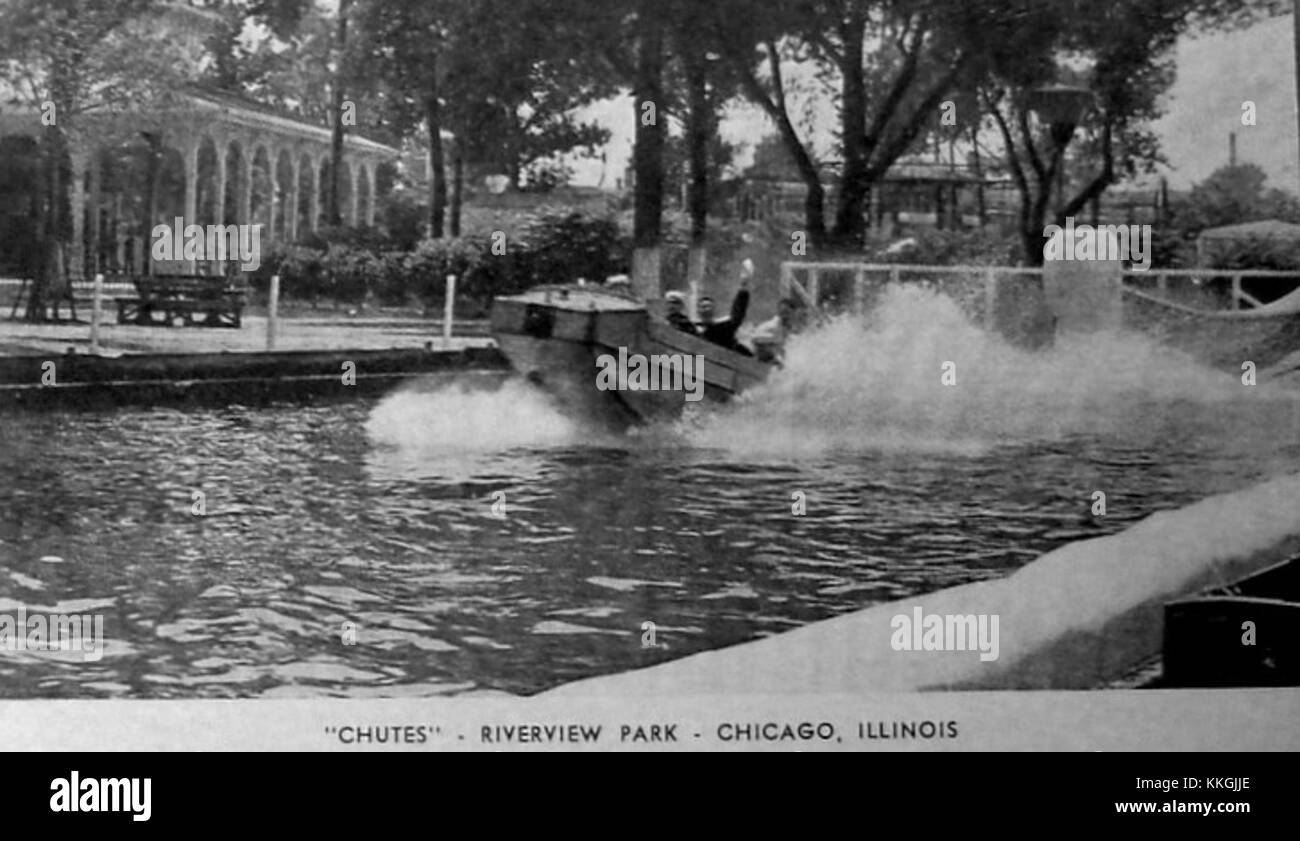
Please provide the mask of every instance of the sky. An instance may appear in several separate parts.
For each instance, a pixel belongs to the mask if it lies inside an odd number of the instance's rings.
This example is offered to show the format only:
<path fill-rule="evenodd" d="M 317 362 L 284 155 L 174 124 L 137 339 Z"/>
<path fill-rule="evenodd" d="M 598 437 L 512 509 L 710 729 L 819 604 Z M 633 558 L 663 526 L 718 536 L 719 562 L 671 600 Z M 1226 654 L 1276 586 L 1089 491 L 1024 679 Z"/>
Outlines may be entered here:
<path fill-rule="evenodd" d="M 1269 176 L 1269 185 L 1300 195 L 1300 143 L 1297 126 L 1296 71 L 1293 44 L 1293 17 L 1287 14 L 1242 31 L 1181 39 L 1176 49 L 1177 78 L 1166 97 L 1166 115 L 1153 124 L 1170 165 L 1163 171 L 1173 189 L 1186 189 L 1228 162 L 1229 133 L 1237 133 L 1237 161 L 1258 163 Z M 614 187 L 630 163 L 636 116 L 630 95 L 593 104 L 581 111 L 582 118 L 596 120 L 613 132 L 602 160 L 574 161 L 575 184 Z M 719 125 L 725 139 L 742 147 L 736 161 L 742 167 L 751 160 L 754 141 L 775 129 L 768 119 L 757 107 L 732 107 Z M 817 143 L 827 146 L 836 116 L 828 103 L 817 111 Z M 1242 126 L 1242 102 L 1249 100 L 1256 104 L 1256 126 Z"/>

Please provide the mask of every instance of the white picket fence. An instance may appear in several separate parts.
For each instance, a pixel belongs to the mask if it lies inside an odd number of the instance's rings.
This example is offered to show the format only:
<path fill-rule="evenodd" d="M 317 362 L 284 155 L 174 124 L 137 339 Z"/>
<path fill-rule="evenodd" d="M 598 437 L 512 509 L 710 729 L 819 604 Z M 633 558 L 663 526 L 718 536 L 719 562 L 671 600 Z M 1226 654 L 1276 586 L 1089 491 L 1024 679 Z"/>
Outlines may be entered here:
<path fill-rule="evenodd" d="M 859 313 L 869 304 L 875 290 L 885 283 L 932 283 L 990 323 L 1000 283 L 1041 279 L 1041 267 L 954 265 L 947 266 L 842 262 L 786 261 L 781 265 L 781 295 L 796 297 L 814 309 L 847 308 Z M 1123 281 L 1134 288 L 1155 290 L 1164 297 L 1202 308 L 1210 307 L 1236 310 L 1263 306 L 1262 302 L 1241 287 L 1245 279 L 1272 279 L 1293 284 L 1300 280 L 1300 272 L 1208 269 L 1153 269 L 1145 271 L 1126 270 Z M 1214 282 L 1229 279 L 1222 298 L 1216 295 Z"/>

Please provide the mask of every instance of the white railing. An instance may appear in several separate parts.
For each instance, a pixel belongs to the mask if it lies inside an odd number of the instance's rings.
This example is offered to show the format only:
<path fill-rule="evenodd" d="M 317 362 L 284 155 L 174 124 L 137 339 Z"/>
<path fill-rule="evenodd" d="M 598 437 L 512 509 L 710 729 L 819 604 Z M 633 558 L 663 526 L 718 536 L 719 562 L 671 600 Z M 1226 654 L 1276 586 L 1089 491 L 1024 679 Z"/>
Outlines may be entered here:
<path fill-rule="evenodd" d="M 781 297 L 793 296 L 818 311 L 828 302 L 826 278 L 830 275 L 850 276 L 852 280 L 849 298 L 854 312 L 861 312 L 869 298 L 868 285 L 872 283 L 933 282 L 936 274 L 959 283 L 948 283 L 948 290 L 976 305 L 974 298 L 982 298 L 976 308 L 990 319 L 1000 276 L 1024 280 L 1041 276 L 1041 267 L 891 264 L 832 261 L 824 262 L 788 261 L 781 264 Z M 1152 288 L 1159 294 L 1177 301 L 1180 289 L 1186 294 L 1186 287 L 1202 290 L 1201 294 L 1180 297 L 1196 297 L 1199 304 L 1234 310 L 1265 305 L 1241 287 L 1244 279 L 1273 279 L 1295 283 L 1300 280 L 1300 272 L 1196 268 L 1178 269 L 1125 270 L 1124 282 L 1135 289 Z M 1230 279 L 1226 300 L 1216 300 L 1209 292 L 1208 281 Z M 830 293 L 838 303 L 844 295 Z"/>

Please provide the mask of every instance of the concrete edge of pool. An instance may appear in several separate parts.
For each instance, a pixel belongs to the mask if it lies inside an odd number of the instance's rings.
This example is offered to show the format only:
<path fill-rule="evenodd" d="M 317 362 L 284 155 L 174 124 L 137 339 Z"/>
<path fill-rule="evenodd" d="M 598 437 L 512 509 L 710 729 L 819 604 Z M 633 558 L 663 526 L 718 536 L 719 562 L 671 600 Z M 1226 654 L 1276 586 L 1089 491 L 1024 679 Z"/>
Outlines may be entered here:
<path fill-rule="evenodd" d="M 383 391 L 408 378 L 437 373 L 488 370 L 508 371 L 508 362 L 494 346 L 469 346 L 455 349 L 404 348 L 230 352 L 186 354 L 134 354 L 111 357 L 82 354 L 0 356 L 0 409 L 87 408 L 107 405 L 246 402 L 319 396 L 352 397 Z M 345 363 L 352 363 L 353 384 L 344 383 Z M 53 384 L 46 384 L 46 371 L 52 371 Z"/>
<path fill-rule="evenodd" d="M 660 695 L 869 693 L 883 691 L 994 689 L 1089 689 L 1116 678 L 1160 651 L 1164 602 L 1284 559 L 1300 550 L 1300 476 L 1279 477 L 1244 490 L 1207 498 L 1183 508 L 1155 513 L 1119 534 L 1072 543 L 1046 554 L 1005 578 L 959 586 L 876 606 L 774 636 L 633 671 L 582 680 L 541 693 L 538 697 L 640 697 Z M 1000 652 L 995 661 L 982 662 L 978 652 L 896 651 L 891 648 L 891 619 L 919 607 L 925 615 L 998 615 Z"/>

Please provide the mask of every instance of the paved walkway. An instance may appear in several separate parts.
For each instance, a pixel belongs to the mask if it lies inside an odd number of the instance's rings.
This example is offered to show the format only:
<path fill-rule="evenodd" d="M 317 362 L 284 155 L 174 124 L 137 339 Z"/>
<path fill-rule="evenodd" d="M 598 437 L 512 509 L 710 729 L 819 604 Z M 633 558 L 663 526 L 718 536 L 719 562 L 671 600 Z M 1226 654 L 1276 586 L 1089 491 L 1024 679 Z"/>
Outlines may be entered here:
<path fill-rule="evenodd" d="M 378 318 L 352 318 L 341 316 L 281 319 L 274 350 L 380 349 L 422 347 L 431 342 L 434 349 L 463 347 L 490 344 L 484 321 L 458 324 L 450 346 L 442 338 L 440 320 Z M 192 327 L 174 328 L 100 323 L 100 354 L 107 356 L 138 353 L 166 353 L 245 352 L 267 350 L 267 318 L 245 315 L 241 329 Z M 34 324 L 0 318 L 0 355 L 63 354 L 72 346 L 79 353 L 90 352 L 89 323 Z"/>

